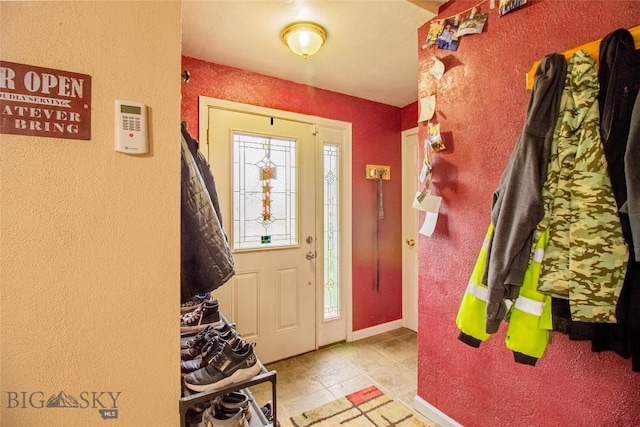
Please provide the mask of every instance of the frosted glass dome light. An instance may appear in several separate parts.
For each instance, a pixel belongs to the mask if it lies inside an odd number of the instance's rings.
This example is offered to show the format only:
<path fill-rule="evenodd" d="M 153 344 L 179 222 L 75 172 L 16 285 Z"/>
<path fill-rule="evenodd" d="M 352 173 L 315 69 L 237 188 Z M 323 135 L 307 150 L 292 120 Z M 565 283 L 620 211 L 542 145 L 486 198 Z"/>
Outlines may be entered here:
<path fill-rule="evenodd" d="M 324 28 L 317 24 L 309 22 L 298 22 L 288 26 L 282 31 L 281 36 L 283 40 L 292 52 L 306 59 L 310 56 L 318 52 L 326 40 L 326 32 Z"/>

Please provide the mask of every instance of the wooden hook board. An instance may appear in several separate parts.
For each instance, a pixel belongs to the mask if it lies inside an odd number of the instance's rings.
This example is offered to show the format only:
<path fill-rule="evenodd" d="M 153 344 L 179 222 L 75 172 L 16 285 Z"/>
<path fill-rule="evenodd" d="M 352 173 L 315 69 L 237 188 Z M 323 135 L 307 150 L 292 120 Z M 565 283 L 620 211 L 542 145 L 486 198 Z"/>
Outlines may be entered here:
<path fill-rule="evenodd" d="M 585 50 L 590 56 L 594 60 L 598 61 L 599 55 L 599 50 L 601 39 L 599 39 L 563 52 L 564 58 L 570 59 L 574 53 L 580 50 Z M 541 60 L 537 60 L 526 74 L 526 90 L 531 91 L 533 87 L 535 73 Z M 636 49 L 640 48 L 640 25 L 629 29 L 630 32 L 634 39 Z"/>

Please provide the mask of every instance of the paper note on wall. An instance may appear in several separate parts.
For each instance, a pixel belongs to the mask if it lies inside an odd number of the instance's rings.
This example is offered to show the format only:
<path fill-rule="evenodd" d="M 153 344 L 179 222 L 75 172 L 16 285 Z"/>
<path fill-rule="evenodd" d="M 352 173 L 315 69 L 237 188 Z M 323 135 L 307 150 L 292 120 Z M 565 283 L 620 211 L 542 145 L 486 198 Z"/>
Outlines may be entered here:
<path fill-rule="evenodd" d="M 432 235 L 437 223 L 438 213 L 442 198 L 438 196 L 434 196 L 429 194 L 425 195 L 417 192 L 413 204 L 413 208 L 424 211 L 426 212 L 425 219 L 422 226 L 418 233 L 428 236 Z"/>
<path fill-rule="evenodd" d="M 419 114 L 418 123 L 430 120 L 434 116 L 436 102 L 435 95 L 430 95 L 425 97 L 424 97 L 419 100 Z"/>
<path fill-rule="evenodd" d="M 429 71 L 437 80 L 440 80 L 444 73 L 445 69 L 443 62 L 441 61 L 436 57 L 434 57 L 434 63 L 432 67 Z"/>
<path fill-rule="evenodd" d="M 425 218 L 424 222 L 421 228 L 420 227 L 419 233 L 430 237 L 433 233 L 435 229 L 437 223 L 438 213 L 436 212 L 427 212 Z"/>

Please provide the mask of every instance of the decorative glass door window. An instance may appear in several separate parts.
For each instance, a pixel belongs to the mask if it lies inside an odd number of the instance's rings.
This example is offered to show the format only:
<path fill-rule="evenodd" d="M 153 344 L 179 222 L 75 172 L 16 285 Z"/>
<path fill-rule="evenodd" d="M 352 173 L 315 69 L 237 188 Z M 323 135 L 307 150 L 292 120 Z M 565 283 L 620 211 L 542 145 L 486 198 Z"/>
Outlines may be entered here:
<path fill-rule="evenodd" d="M 339 183 L 339 147 L 331 144 L 324 144 L 323 148 L 324 212 L 324 301 L 323 319 L 327 320 L 340 317 L 339 261 L 340 257 L 339 250 L 340 239 L 339 230 Z"/>
<path fill-rule="evenodd" d="M 298 246 L 298 217 L 296 140 L 276 137 L 234 132 L 233 137 L 233 249 L 253 249 L 269 247 Z"/>

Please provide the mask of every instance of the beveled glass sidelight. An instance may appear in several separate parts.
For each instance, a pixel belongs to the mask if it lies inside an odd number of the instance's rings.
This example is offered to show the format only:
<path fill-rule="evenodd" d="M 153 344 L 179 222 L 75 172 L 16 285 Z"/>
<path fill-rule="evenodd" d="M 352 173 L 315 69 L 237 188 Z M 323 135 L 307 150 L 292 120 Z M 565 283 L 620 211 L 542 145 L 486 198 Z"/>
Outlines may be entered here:
<path fill-rule="evenodd" d="M 339 223 L 339 195 L 340 182 L 339 169 L 340 162 L 339 155 L 339 147 L 332 144 L 324 144 L 323 148 L 324 214 L 324 300 L 323 320 L 329 320 L 340 316 L 340 297 L 339 266 L 340 255 L 339 250 L 340 244 Z"/>

